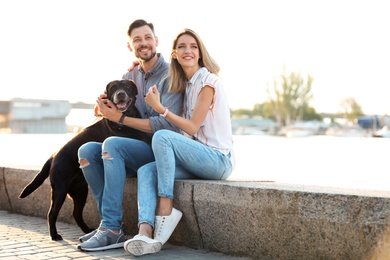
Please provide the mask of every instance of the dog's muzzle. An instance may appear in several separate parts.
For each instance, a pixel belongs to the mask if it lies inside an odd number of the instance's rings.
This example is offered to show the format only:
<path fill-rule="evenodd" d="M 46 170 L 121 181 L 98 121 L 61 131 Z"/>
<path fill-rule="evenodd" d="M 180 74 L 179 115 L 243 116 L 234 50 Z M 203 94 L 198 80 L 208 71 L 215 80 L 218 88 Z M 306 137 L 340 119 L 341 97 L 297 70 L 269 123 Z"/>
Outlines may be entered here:
<path fill-rule="evenodd" d="M 121 90 L 119 90 L 115 92 L 113 96 L 113 102 L 119 111 L 122 112 L 126 111 L 130 105 L 132 101 L 132 100 L 125 91 Z"/>

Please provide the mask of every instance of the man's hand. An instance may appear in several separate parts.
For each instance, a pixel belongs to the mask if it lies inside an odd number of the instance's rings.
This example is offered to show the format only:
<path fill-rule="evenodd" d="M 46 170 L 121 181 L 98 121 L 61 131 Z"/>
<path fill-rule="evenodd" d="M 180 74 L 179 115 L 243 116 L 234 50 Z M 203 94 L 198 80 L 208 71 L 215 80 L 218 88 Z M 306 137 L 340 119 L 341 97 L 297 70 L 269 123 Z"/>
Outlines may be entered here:
<path fill-rule="evenodd" d="M 106 98 L 104 98 L 98 97 L 97 102 L 96 100 L 97 103 L 99 114 L 103 117 L 109 120 L 114 122 L 118 122 L 119 121 L 121 116 L 122 116 L 122 112 L 118 111 L 114 103 Z"/>
<path fill-rule="evenodd" d="M 99 109 L 99 108 L 98 104 L 95 104 L 94 109 L 94 115 L 97 117 L 101 117 L 102 115 Z M 100 94 L 99 98 L 101 98 L 103 100 L 107 100 L 107 95 L 105 94 Z M 106 104 L 106 101 L 105 102 Z"/>

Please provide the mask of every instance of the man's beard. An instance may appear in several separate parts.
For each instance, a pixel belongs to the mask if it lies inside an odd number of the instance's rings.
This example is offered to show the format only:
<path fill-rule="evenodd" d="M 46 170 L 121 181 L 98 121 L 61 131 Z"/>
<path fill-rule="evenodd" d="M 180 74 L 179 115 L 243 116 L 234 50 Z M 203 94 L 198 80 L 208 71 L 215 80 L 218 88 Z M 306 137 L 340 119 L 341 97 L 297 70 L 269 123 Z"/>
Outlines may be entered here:
<path fill-rule="evenodd" d="M 140 60 L 144 62 L 147 62 L 154 58 L 156 56 L 156 52 L 152 53 L 149 57 L 145 58 L 139 57 Z"/>

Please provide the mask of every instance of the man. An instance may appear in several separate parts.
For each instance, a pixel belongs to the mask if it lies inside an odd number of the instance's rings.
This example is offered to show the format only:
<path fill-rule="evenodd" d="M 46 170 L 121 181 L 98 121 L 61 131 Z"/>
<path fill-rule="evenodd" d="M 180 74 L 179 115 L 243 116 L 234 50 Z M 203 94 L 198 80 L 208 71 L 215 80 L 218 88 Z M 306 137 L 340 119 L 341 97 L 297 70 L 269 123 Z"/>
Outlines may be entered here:
<path fill-rule="evenodd" d="M 149 144 L 143 141 L 129 138 L 117 137 L 109 137 L 103 143 L 91 142 L 87 143 L 80 147 L 78 156 L 81 169 L 97 203 L 98 211 L 102 219 L 99 228 L 92 232 L 81 237 L 78 248 L 85 251 L 96 251 L 122 247 L 126 239 L 123 229 L 122 222 L 123 213 L 122 204 L 126 176 L 135 177 L 138 169 L 145 164 L 154 161 L 154 155 Z M 97 113 L 110 120 L 142 131 L 151 135 L 159 129 L 168 129 L 176 131 L 179 130 L 145 103 L 145 96 L 149 88 L 156 84 L 161 94 L 161 103 L 176 114 L 180 114 L 183 100 L 183 94 L 168 93 L 168 65 L 161 54 L 155 51 L 158 44 L 158 39 L 155 34 L 153 24 L 140 19 L 135 21 L 129 26 L 128 33 L 129 40 L 128 49 L 133 52 L 139 63 L 134 68 L 123 75 L 122 79 L 131 79 L 136 83 L 138 90 L 136 105 L 141 114 L 141 118 L 124 117 L 103 94 L 97 99 Z"/>

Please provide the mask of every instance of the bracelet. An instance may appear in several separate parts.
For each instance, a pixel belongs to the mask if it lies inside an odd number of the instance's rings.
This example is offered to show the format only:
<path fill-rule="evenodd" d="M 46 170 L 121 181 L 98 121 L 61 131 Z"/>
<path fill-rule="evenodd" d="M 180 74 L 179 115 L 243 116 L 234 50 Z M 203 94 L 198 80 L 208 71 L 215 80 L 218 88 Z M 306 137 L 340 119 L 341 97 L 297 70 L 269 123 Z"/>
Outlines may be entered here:
<path fill-rule="evenodd" d="M 169 111 L 167 107 L 165 107 L 165 111 L 164 114 L 161 114 L 159 115 L 165 118 L 167 115 Z"/>
<path fill-rule="evenodd" d="M 122 115 L 118 123 L 117 124 L 121 127 L 123 127 L 123 121 L 126 116 L 124 115 L 126 114 L 122 114 Z"/>

